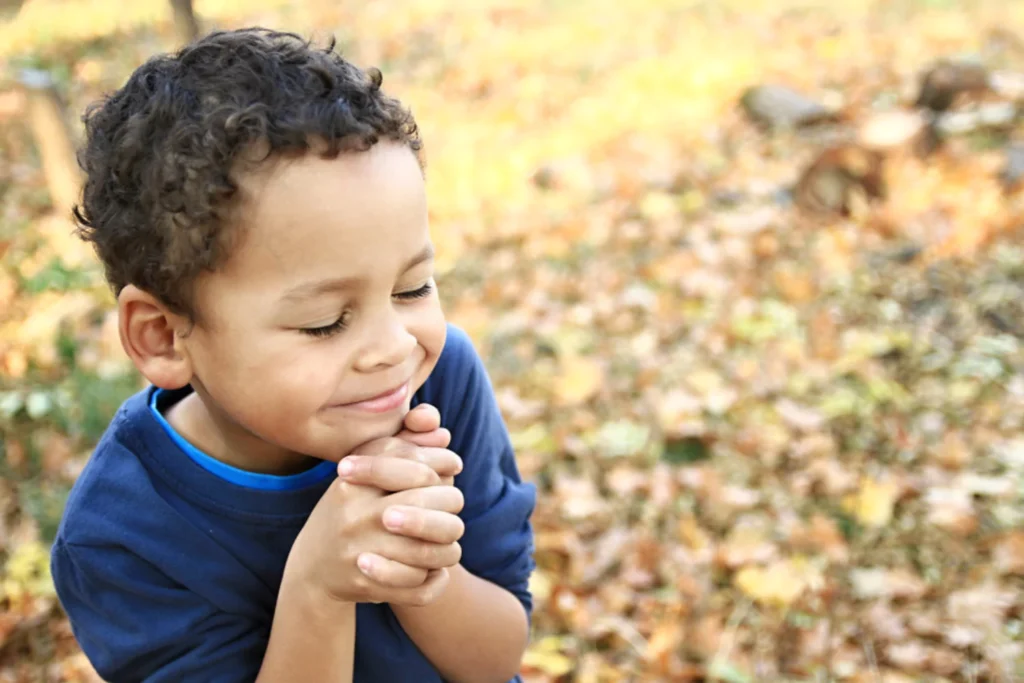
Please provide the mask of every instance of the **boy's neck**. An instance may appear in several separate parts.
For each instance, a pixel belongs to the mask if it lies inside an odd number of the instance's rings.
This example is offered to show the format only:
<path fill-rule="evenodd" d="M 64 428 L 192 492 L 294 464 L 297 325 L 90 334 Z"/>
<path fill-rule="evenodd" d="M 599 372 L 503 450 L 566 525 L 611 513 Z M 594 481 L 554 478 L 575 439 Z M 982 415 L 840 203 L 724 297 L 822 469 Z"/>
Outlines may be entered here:
<path fill-rule="evenodd" d="M 192 391 L 179 401 L 169 407 L 164 417 L 180 436 L 202 452 L 221 462 L 244 471 L 281 476 L 295 474 L 306 470 L 320 463 L 319 459 L 287 451 L 267 443 L 230 420 L 219 417 L 209 409 L 198 392 Z"/>

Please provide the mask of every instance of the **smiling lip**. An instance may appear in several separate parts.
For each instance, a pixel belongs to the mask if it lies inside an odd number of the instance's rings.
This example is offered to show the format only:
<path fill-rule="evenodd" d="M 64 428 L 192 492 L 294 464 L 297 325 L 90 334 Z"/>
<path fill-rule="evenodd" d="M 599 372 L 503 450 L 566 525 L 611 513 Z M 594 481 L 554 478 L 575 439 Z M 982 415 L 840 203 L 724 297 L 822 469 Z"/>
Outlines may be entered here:
<path fill-rule="evenodd" d="M 382 394 L 368 399 L 352 403 L 342 404 L 340 407 L 371 413 L 383 413 L 392 411 L 403 405 L 408 394 L 409 382 L 407 381 L 398 387 Z"/>

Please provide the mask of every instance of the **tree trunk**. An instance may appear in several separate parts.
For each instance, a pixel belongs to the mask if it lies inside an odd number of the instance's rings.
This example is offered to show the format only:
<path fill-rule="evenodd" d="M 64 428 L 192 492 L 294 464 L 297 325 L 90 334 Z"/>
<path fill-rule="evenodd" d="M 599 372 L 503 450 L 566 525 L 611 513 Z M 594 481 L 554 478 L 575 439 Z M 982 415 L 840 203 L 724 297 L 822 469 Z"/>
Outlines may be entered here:
<path fill-rule="evenodd" d="M 175 30 L 180 44 L 184 45 L 192 42 L 199 37 L 199 26 L 193 10 L 193 5 L 192 0 L 170 0 L 172 8 Z"/>
<path fill-rule="evenodd" d="M 40 155 L 48 187 L 54 207 L 66 216 L 78 200 L 81 183 L 81 175 L 64 106 L 49 75 L 44 71 L 28 70 L 22 73 L 21 83 L 28 97 L 28 115 L 33 136 Z"/>

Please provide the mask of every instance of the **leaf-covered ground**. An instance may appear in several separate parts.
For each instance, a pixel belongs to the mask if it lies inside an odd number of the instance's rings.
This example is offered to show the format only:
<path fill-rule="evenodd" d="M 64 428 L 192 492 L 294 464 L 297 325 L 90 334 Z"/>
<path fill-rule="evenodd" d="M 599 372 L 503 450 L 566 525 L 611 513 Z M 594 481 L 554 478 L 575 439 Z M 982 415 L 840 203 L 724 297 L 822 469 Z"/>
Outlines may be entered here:
<path fill-rule="evenodd" d="M 952 111 L 979 119 L 922 156 L 888 118 L 866 137 L 898 137 L 883 153 L 884 198 L 872 200 L 854 180 L 842 215 L 813 210 L 858 171 L 858 157 L 842 161 L 809 195 L 793 189 L 830 140 L 886 112 L 914 113 L 923 74 L 939 59 L 971 55 L 989 70 L 1024 74 L 1024 4 L 1005 0 L 841 2 L 438 0 L 354 3 L 195 2 L 207 27 L 257 23 L 337 35 L 348 57 L 383 69 L 386 86 L 412 106 L 425 133 L 434 235 L 442 255 L 442 288 L 450 318 L 470 331 L 487 361 L 526 476 L 538 484 L 535 636 L 523 668 L 527 681 L 1024 681 L 1024 253 L 1017 230 L 1023 215 L 1006 157 L 1019 135 L 1015 116 L 995 126 L 983 111 L 1007 93 L 956 100 Z M 93 258 L 54 212 L 31 133 L 25 96 L 11 86 L 0 92 L 0 573 L 0 681 L 95 681 L 55 606 L 46 570 L 47 548 L 68 489 L 118 401 L 139 386 L 120 350 L 109 300 Z M 22 16 L 1 27 L 5 78 L 25 62 L 50 68 L 74 113 L 172 40 L 165 2 L 140 2 L 119 13 L 67 0 L 54 24 L 51 0 L 31 0 Z M 755 125 L 739 105 L 748 88 L 765 83 L 790 87 L 839 116 L 812 129 Z"/>

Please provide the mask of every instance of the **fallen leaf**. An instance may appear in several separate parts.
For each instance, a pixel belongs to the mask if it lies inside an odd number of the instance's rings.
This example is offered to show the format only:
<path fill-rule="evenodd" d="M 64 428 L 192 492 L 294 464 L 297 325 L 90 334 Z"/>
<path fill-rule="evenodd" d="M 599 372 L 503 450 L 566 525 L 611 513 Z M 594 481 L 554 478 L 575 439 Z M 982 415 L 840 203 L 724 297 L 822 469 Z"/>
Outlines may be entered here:
<path fill-rule="evenodd" d="M 966 535 L 974 531 L 977 527 L 978 522 L 971 496 L 967 490 L 961 488 L 935 487 L 928 490 L 925 496 L 925 501 L 929 508 L 927 521 L 940 528 L 962 535 Z"/>
<path fill-rule="evenodd" d="M 789 559 L 776 561 L 765 567 L 745 567 L 736 574 L 734 581 L 738 588 L 755 600 L 765 605 L 788 606 L 798 599 L 804 592 L 817 586 L 821 579 L 819 572 L 806 561 Z"/>
<path fill-rule="evenodd" d="M 562 653 L 564 638 L 550 636 L 542 639 L 525 652 L 522 663 L 523 667 L 536 670 L 557 678 L 567 674 L 574 669 L 574 661 Z"/>
<path fill-rule="evenodd" d="M 992 554 L 993 565 L 999 573 L 1005 575 L 1009 574 L 1024 575 L 1024 531 L 1014 531 L 1004 534 L 995 547 Z"/>
<path fill-rule="evenodd" d="M 927 593 L 927 586 L 922 579 L 905 570 L 893 570 L 876 567 L 872 568 L 852 568 L 849 573 L 854 595 L 859 599 L 895 598 L 915 600 L 919 599 Z"/>
<path fill-rule="evenodd" d="M 604 383 L 604 370 L 602 364 L 592 358 L 576 356 L 570 356 L 560 361 L 558 373 L 554 380 L 553 391 L 556 398 L 561 405 L 570 406 L 586 402 L 595 396 Z"/>
<path fill-rule="evenodd" d="M 882 481 L 869 477 L 862 480 L 860 489 L 849 506 L 851 512 L 862 525 L 872 528 L 881 528 L 887 526 L 892 520 L 895 505 L 900 489 L 894 481 Z"/>

